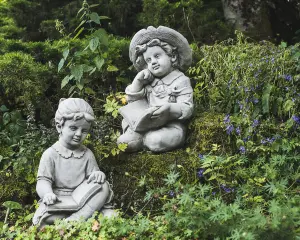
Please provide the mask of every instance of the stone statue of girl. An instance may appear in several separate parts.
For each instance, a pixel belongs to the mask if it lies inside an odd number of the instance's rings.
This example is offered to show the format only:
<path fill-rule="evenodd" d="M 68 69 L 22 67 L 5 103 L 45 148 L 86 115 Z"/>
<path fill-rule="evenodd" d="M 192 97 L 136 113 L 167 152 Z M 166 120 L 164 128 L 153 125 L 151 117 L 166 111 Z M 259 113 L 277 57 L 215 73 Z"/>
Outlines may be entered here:
<path fill-rule="evenodd" d="M 92 216 L 95 211 L 100 211 L 105 215 L 113 215 L 113 210 L 109 208 L 109 203 L 112 199 L 113 193 L 104 173 L 99 168 L 92 151 L 82 144 L 88 133 L 94 120 L 94 116 L 93 109 L 85 100 L 77 98 L 61 99 L 55 115 L 56 128 L 59 134 L 59 140 L 44 152 L 41 158 L 38 171 L 36 190 L 41 199 L 38 207 L 33 218 L 33 224 L 41 226 L 53 223 L 55 219 L 62 218 L 69 220 L 87 219 Z M 79 201 L 74 203 L 74 199 Z"/>
<path fill-rule="evenodd" d="M 185 140 L 186 130 L 185 120 L 191 117 L 193 110 L 193 90 L 190 83 L 190 79 L 182 73 L 190 66 L 192 59 L 192 51 L 186 39 L 178 32 L 167 27 L 161 26 L 157 28 L 151 26 L 137 32 L 131 42 L 129 51 L 130 59 L 135 67 L 139 72 L 134 79 L 132 83 L 125 89 L 129 104 L 145 98 L 149 107 L 153 109 L 151 119 L 157 123 L 153 129 L 137 131 L 130 126 L 129 122 L 124 119 L 122 123 L 123 133 L 118 139 L 118 143 L 128 143 L 127 151 L 137 151 L 146 148 L 154 152 L 162 152 L 174 149 L 183 145 Z"/>

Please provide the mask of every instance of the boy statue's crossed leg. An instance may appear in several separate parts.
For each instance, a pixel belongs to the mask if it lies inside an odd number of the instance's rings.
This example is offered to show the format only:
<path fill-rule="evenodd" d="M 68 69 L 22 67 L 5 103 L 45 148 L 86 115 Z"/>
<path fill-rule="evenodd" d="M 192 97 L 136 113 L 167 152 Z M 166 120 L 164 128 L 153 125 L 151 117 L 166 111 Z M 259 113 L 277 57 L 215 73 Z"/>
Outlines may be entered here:
<path fill-rule="evenodd" d="M 163 152 L 171 150 L 176 148 L 184 144 L 186 130 L 184 125 L 178 122 L 172 122 L 161 128 L 149 131 L 145 133 L 139 133 L 134 131 L 128 127 L 124 134 L 119 137 L 118 143 L 127 143 L 128 145 L 126 150 L 130 152 L 138 151 L 145 147 L 154 152 Z"/>

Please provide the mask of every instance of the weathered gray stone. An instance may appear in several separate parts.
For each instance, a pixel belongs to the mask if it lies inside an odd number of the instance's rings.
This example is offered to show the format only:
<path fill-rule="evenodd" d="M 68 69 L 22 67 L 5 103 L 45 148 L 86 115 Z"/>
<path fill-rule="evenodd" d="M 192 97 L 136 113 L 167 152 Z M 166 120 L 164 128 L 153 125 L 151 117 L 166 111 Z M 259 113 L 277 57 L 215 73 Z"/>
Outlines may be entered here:
<path fill-rule="evenodd" d="M 187 41 L 181 34 L 174 30 L 163 26 L 156 28 L 151 26 L 146 29 L 143 29 L 136 33 L 131 42 L 129 51 L 130 59 L 139 72 L 134 79 L 132 83 L 125 90 L 129 102 L 127 106 L 121 108 L 120 111 L 124 118 L 122 123 L 123 133 L 118 139 L 117 143 L 128 143 L 127 150 L 133 152 L 146 148 L 154 152 L 165 152 L 179 147 L 183 145 L 186 137 L 186 126 L 185 121 L 191 117 L 193 110 L 193 90 L 190 83 L 190 79 L 182 72 L 190 66 L 192 59 L 192 52 Z"/>
<path fill-rule="evenodd" d="M 113 196 L 113 193 L 104 173 L 99 169 L 93 153 L 86 147 L 81 144 L 86 137 L 94 120 L 94 114 L 90 105 L 82 99 L 76 98 L 70 98 L 61 100 L 55 116 L 56 127 L 59 134 L 59 140 L 43 153 L 39 166 L 36 190 L 41 199 L 40 204 L 33 218 L 33 224 L 41 226 L 53 223 L 55 219 L 64 218 L 69 221 L 74 220 L 87 219 L 92 216 L 95 211 L 101 211 L 106 216 L 112 216 L 116 213 L 111 209 L 110 202 Z"/>

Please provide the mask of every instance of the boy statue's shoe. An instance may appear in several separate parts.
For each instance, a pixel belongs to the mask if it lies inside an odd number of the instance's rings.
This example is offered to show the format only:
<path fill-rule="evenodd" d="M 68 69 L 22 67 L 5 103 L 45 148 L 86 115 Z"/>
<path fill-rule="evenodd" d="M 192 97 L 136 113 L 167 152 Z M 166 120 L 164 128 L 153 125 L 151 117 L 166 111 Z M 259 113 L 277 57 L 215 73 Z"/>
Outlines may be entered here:
<path fill-rule="evenodd" d="M 127 128 L 126 132 L 119 137 L 117 141 L 117 144 L 124 143 L 128 144 L 127 145 L 126 151 L 129 152 L 133 152 L 141 150 L 143 147 L 143 135 L 139 133 L 135 132 L 129 128 Z"/>

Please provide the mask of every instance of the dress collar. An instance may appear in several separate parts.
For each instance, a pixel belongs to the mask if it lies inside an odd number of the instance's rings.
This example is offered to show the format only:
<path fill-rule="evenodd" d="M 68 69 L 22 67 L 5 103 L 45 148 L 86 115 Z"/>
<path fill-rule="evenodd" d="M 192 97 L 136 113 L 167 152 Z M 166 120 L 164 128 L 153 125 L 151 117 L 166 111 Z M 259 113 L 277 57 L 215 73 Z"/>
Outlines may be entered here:
<path fill-rule="evenodd" d="M 180 71 L 176 69 L 171 72 L 166 76 L 164 78 L 160 79 L 155 78 L 155 79 L 151 84 L 152 88 L 153 87 L 160 81 L 162 81 L 165 85 L 169 85 L 175 80 L 184 74 Z"/>
<path fill-rule="evenodd" d="M 57 153 L 62 157 L 67 159 L 72 157 L 73 156 L 74 158 L 78 158 L 78 159 L 82 158 L 85 153 L 87 149 L 88 148 L 83 145 L 82 145 L 78 148 L 74 150 L 67 149 L 67 148 L 62 145 L 58 140 L 56 143 L 52 145 L 52 146 Z"/>

